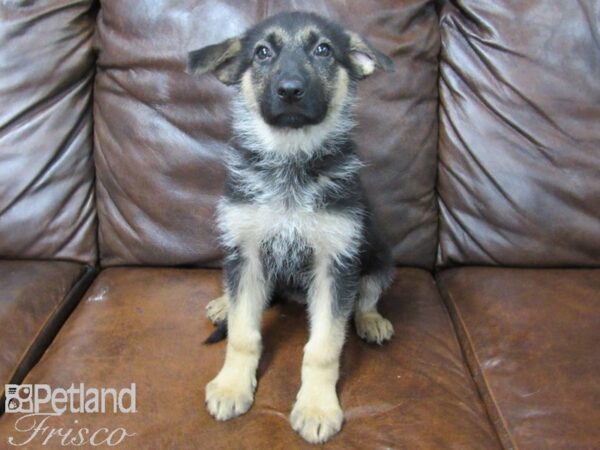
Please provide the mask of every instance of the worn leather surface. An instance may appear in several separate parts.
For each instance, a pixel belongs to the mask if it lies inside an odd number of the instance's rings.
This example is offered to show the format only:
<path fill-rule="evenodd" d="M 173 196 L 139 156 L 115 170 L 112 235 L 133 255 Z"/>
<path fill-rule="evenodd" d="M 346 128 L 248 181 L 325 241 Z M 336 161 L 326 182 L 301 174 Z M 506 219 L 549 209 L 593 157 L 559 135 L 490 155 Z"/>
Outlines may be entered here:
<path fill-rule="evenodd" d="M 446 2 L 441 22 L 442 44 L 440 76 L 440 132 L 439 165 L 440 242 L 438 262 L 443 265 L 466 264 L 485 264 L 520 266 L 598 266 L 600 262 L 600 186 L 597 179 L 600 162 L 600 61 L 598 21 L 600 16 L 600 2 L 585 0 L 564 5 L 553 1 L 465 0 L 458 2 Z"/>
<path fill-rule="evenodd" d="M 94 102 L 95 135 L 101 258 L 104 266 L 131 264 L 172 265 L 217 265 L 221 255 L 217 247 L 214 220 L 215 204 L 221 194 L 224 174 L 222 162 L 226 144 L 230 136 L 229 103 L 236 89 L 222 86 L 211 74 L 197 80 L 184 73 L 187 52 L 238 34 L 268 15 L 287 9 L 312 10 L 339 21 L 356 31 L 364 33 L 376 46 L 393 57 L 397 68 L 396 73 L 379 73 L 363 83 L 360 92 L 357 139 L 360 152 L 367 163 L 364 175 L 367 192 L 398 263 L 431 268 L 435 259 L 437 215 L 433 191 L 435 179 L 437 135 L 437 56 L 439 48 L 438 18 L 432 1 L 423 0 L 373 0 L 357 2 L 308 0 L 237 2 L 226 0 L 163 1 L 141 0 L 136 2 L 104 1 L 99 14 L 96 43 L 99 53 Z"/>
<path fill-rule="evenodd" d="M 0 257 L 12 258 L 67 259 L 87 263 L 96 261 L 96 216 L 94 204 L 92 146 L 92 112 L 91 103 L 94 69 L 94 60 L 91 43 L 95 22 L 89 11 L 93 1 L 54 0 L 50 1 L 0 1 Z"/>
<path fill-rule="evenodd" d="M 227 422 L 218 422 L 211 418 L 204 407 L 204 386 L 218 372 L 224 357 L 225 341 L 209 347 L 201 343 L 214 330 L 203 310 L 210 299 L 220 294 L 221 272 L 216 270 L 115 268 L 103 271 L 72 315 L 42 360 L 27 377 L 26 382 L 66 386 L 82 382 L 89 386 L 123 388 L 137 382 L 137 414 L 110 414 L 66 415 L 50 418 L 49 427 L 71 427 L 74 420 L 91 429 L 124 427 L 128 432 L 138 434 L 120 445 L 124 448 L 170 449 L 265 448 L 283 449 L 312 448 L 291 430 L 288 416 L 299 386 L 302 349 L 307 339 L 307 325 L 303 306 L 294 303 L 275 306 L 265 314 L 263 330 L 265 350 L 260 364 L 255 405 L 246 415 Z M 399 269 L 395 283 L 383 302 L 381 310 L 394 324 L 397 334 L 389 344 L 379 347 L 362 343 L 351 329 L 343 355 L 339 393 L 347 418 L 342 432 L 324 447 L 344 449 L 423 448 L 492 449 L 500 446 L 466 368 L 449 318 L 430 274 L 419 269 Z M 0 436 L 14 435 L 15 414 L 6 414 L 0 418 Z M 50 440 L 45 448 L 60 448 L 60 441 Z"/>
<path fill-rule="evenodd" d="M 540 270 L 485 268 L 465 268 L 441 272 L 438 278 L 442 292 L 450 308 L 470 365 L 490 411 L 507 447 L 526 449 L 550 448 L 555 449 L 596 449 L 600 440 L 600 348 L 600 270 Z"/>
<path fill-rule="evenodd" d="M 44 340 L 45 327 L 64 305 L 64 301 L 72 287 L 84 273 L 84 266 L 76 263 L 55 261 L 26 261 L 0 260 L 0 399 L 4 392 L 4 384 L 9 383 L 27 357 L 27 353 Z"/>

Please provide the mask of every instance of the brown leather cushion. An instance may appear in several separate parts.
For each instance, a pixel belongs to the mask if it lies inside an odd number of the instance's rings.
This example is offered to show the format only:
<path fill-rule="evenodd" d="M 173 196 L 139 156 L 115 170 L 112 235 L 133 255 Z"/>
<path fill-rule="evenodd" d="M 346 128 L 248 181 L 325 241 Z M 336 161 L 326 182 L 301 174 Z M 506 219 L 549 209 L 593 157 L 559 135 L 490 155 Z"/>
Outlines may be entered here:
<path fill-rule="evenodd" d="M 520 1 L 508 0 L 466 0 L 458 2 L 445 2 L 442 24 L 440 135 L 439 160 L 440 245 L 439 263 L 446 265 L 455 264 L 521 266 L 600 266 L 600 190 L 598 180 L 600 167 L 600 55 L 598 48 L 598 2 L 591 0 L 573 2 L 563 9 L 553 0 Z"/>
<path fill-rule="evenodd" d="M 65 262 L 25 261 L 0 260 L 0 399 L 4 392 L 4 383 L 20 382 L 45 349 L 89 283 L 88 269 L 80 264 Z"/>
<path fill-rule="evenodd" d="M 356 2 L 310 0 L 238 2 L 230 0 L 201 0 L 193 2 L 141 0 L 133 3 L 124 1 L 103 2 L 98 20 L 97 43 L 100 49 L 94 99 L 95 134 L 101 259 L 104 266 L 131 264 L 175 265 L 182 264 L 217 265 L 221 256 L 216 244 L 214 208 L 222 189 L 224 175 L 222 161 L 230 130 L 229 103 L 236 89 L 224 87 L 210 74 L 197 80 L 184 73 L 188 51 L 214 43 L 242 32 L 268 15 L 287 9 L 307 9 L 331 17 L 368 36 L 374 44 L 393 56 L 397 69 L 395 73 L 378 73 L 361 85 L 358 113 L 357 147 L 367 163 L 364 175 L 367 194 L 375 209 L 398 263 L 431 268 L 435 259 L 437 216 L 434 194 L 437 139 L 437 58 L 439 47 L 438 19 L 432 0 L 372 0 Z"/>
<path fill-rule="evenodd" d="M 293 432 L 287 419 L 299 385 L 302 348 L 308 338 L 303 305 L 287 304 L 269 309 L 264 323 L 265 351 L 259 369 L 259 381 L 255 404 L 246 415 L 227 422 L 217 422 L 207 414 L 204 404 L 204 386 L 219 370 L 223 360 L 225 343 L 208 346 L 201 344 L 214 328 L 205 317 L 204 307 L 210 299 L 220 294 L 221 272 L 207 270 L 114 268 L 103 271 L 63 328 L 41 361 L 28 376 L 26 382 L 63 386 L 83 382 L 89 387 L 125 387 L 137 382 L 137 414 L 97 414 L 52 416 L 47 426 L 72 426 L 74 418 L 89 429 L 123 427 L 138 434 L 129 439 L 125 448 L 312 448 Z M 499 448 L 499 444 L 466 368 L 449 318 L 430 275 L 418 269 L 402 269 L 397 272 L 397 281 L 384 300 L 382 311 L 395 323 L 396 335 L 389 345 L 378 347 L 365 344 L 351 331 L 344 351 L 339 391 L 347 419 L 341 434 L 332 440 L 328 448 L 429 448 L 486 449 Z M 0 420 L 0 435 L 7 436 L 13 430 L 15 415 L 6 413 Z M 58 441 L 51 441 L 46 448 L 60 448 Z"/>
<path fill-rule="evenodd" d="M 89 11 L 94 1 L 53 0 L 49 1 L 2 1 L 0 5 L 0 247 L 0 256 L 7 258 L 52 259 L 68 259 L 90 264 L 96 260 L 96 218 L 92 153 L 92 115 L 91 104 L 94 69 L 94 60 L 91 43 L 95 25 Z"/>
<path fill-rule="evenodd" d="M 478 268 L 466 268 L 442 272 L 439 276 L 440 285 L 459 331 L 460 338 L 479 386 L 502 434 L 506 448 L 538 449 L 597 448 L 600 436 L 600 270 L 541 270 Z"/>

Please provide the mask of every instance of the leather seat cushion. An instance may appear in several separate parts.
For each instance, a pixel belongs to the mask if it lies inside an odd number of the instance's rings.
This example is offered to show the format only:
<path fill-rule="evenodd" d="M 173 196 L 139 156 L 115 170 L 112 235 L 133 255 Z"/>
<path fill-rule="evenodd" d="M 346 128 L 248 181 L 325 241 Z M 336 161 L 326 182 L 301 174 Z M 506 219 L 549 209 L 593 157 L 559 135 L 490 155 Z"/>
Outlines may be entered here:
<path fill-rule="evenodd" d="M 209 416 L 204 405 L 204 386 L 215 376 L 223 362 L 225 341 L 211 346 L 201 343 L 214 329 L 204 314 L 206 303 L 221 292 L 221 272 L 216 270 L 184 269 L 112 268 L 102 272 L 63 328 L 41 361 L 28 376 L 26 382 L 66 387 L 83 382 L 89 387 L 127 387 L 136 382 L 138 412 L 134 414 L 107 414 L 65 415 L 49 418 L 49 427 L 73 427 L 74 420 L 91 429 L 123 427 L 136 436 L 128 438 L 127 448 L 268 448 L 312 448 L 292 431 L 288 417 L 299 386 L 302 350 L 307 338 L 306 316 L 302 305 L 292 303 L 275 306 L 266 312 L 263 329 L 265 351 L 260 363 L 255 404 L 247 414 L 227 422 L 217 422 Z M 430 274 L 418 269 L 402 269 L 397 272 L 397 280 L 383 302 L 382 311 L 394 324 L 397 334 L 389 344 L 379 347 L 362 343 L 350 329 L 343 356 L 339 394 L 347 418 L 342 432 L 326 446 L 332 448 L 499 448 L 499 443 L 466 367 L 449 318 Z M 15 414 L 5 414 L 0 421 L 0 435 L 14 434 Z M 45 448 L 60 448 L 60 440 L 50 440 Z"/>
<path fill-rule="evenodd" d="M 81 264 L 55 261 L 28 261 L 0 260 L 0 397 L 2 397 L 5 383 L 19 382 L 33 365 L 47 346 L 87 286 L 90 270 Z"/>
<path fill-rule="evenodd" d="M 439 276 L 440 286 L 458 328 L 460 339 L 477 382 L 507 448 L 596 448 L 600 440 L 600 336 L 600 270 L 549 270 L 484 268 L 464 268 L 442 272 Z"/>

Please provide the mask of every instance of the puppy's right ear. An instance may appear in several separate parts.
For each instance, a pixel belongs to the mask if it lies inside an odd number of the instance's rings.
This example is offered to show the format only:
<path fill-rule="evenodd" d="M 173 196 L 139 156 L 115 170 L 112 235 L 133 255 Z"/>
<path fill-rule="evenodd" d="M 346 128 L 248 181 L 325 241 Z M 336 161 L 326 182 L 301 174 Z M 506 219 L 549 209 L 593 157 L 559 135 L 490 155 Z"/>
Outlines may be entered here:
<path fill-rule="evenodd" d="M 239 82 L 242 74 L 244 70 L 244 66 L 241 55 L 242 45 L 241 38 L 234 37 L 217 44 L 211 45 L 188 53 L 188 59 L 186 72 L 192 75 L 201 75 L 208 72 L 214 72 L 217 78 L 225 84 L 230 85 Z"/>

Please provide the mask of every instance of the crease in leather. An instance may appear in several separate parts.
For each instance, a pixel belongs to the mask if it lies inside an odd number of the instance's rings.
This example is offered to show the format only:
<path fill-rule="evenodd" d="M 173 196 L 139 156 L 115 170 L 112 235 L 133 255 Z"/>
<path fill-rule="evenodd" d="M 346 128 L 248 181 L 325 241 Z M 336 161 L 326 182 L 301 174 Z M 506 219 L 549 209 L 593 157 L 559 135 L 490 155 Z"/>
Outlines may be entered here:
<path fill-rule="evenodd" d="M 84 137 L 84 131 L 89 125 L 89 137 L 91 137 L 91 130 L 92 126 L 88 123 L 88 115 L 91 104 L 91 96 L 90 94 L 87 108 L 81 111 L 77 118 L 76 122 L 56 147 L 56 150 L 46 163 L 21 191 L 0 213 L 1 214 L 9 209 L 15 204 L 24 196 L 36 189 L 36 185 L 47 183 L 45 179 L 51 175 L 51 169 L 55 166 L 59 164 L 61 160 L 72 148 L 73 143 L 79 138 Z M 70 201 L 72 192 L 78 190 L 83 183 L 79 183 L 71 185 L 71 191 L 62 200 L 61 207 L 56 210 L 54 217 L 50 218 L 48 222 L 52 223 L 56 217 L 61 215 L 64 210 L 64 206 Z M 62 248 L 71 243 L 71 237 L 79 231 L 79 227 L 73 226 L 71 235 L 63 235 L 59 248 L 54 252 L 59 253 Z M 83 87 L 94 79 L 92 73 L 86 83 L 82 83 Z M 93 182 L 88 184 L 93 188 Z M 81 219 L 79 214 L 77 219 Z"/>
<path fill-rule="evenodd" d="M 35 334 L 30 340 L 30 344 L 24 350 L 16 363 L 13 371 L 9 378 L 9 383 L 14 384 L 20 383 L 31 369 L 32 369 L 42 356 L 54 337 L 58 332 L 64 320 L 60 323 L 53 323 L 61 312 L 69 308 L 73 309 L 83 297 L 87 289 L 91 284 L 97 272 L 95 268 L 89 265 L 81 266 L 81 271 L 79 277 L 75 280 L 62 300 L 57 303 L 40 326 Z M 0 385 L 0 416 L 4 412 L 5 394 L 4 385 Z M 36 348 L 40 341 L 48 341 L 38 356 L 34 355 L 41 350 Z M 55 329 L 53 335 L 46 335 L 53 326 Z M 27 364 L 25 364 L 29 358 L 34 358 Z"/>
<path fill-rule="evenodd" d="M 471 160 L 495 189 L 505 200 L 514 212 L 518 214 L 528 225 L 533 230 L 536 226 L 528 216 L 522 212 L 519 206 L 494 178 L 477 157 L 461 135 L 453 121 L 448 119 L 447 123 L 454 134 L 463 145 Z M 487 264 L 503 265 L 502 261 L 495 257 L 492 250 L 488 250 L 483 243 L 472 233 L 467 225 L 463 221 L 459 219 L 459 215 L 454 213 L 455 208 L 448 207 L 445 203 L 443 194 L 438 193 L 437 199 L 438 205 L 453 219 L 455 224 L 459 225 L 464 235 L 468 236 L 472 244 L 474 244 L 485 254 L 488 259 Z M 440 158 L 439 163 L 445 170 L 446 174 L 454 178 L 464 191 L 470 192 L 472 198 L 477 198 L 476 192 L 464 178 L 466 178 L 446 164 L 444 160 Z M 447 256 L 438 261 L 438 268 L 444 268 L 454 265 L 454 261 Z M 511 241 L 510 237 L 500 233 L 502 224 L 497 224 L 494 229 L 496 233 L 503 238 L 505 242 L 510 243 Z M 484 220 L 485 215 L 473 215 L 472 211 L 462 211 L 462 215 L 470 216 L 479 220 Z M 463 264 L 467 264 L 471 263 L 469 257 L 460 249 Z M 482 211 L 478 204 L 472 203 L 468 207 L 478 209 L 478 213 Z M 449 229 L 445 232 L 452 234 L 457 240 L 456 231 Z M 443 102 L 440 102 L 440 108 L 447 116 Z M 505 229 L 506 232 L 514 234 L 509 227 Z M 440 240 L 439 248 L 443 248 Z M 444 216 L 440 213 L 440 217 Z"/>
<path fill-rule="evenodd" d="M 516 94 L 516 96 L 534 111 L 539 116 L 548 121 L 551 127 L 559 131 L 573 143 L 577 142 L 572 136 L 567 133 L 552 120 L 542 109 L 537 106 L 496 70 L 494 66 L 485 53 L 480 50 L 470 39 L 462 35 L 466 44 L 480 60 L 488 71 L 491 78 L 500 83 Z M 547 152 L 541 151 L 547 147 L 529 133 L 514 120 L 494 107 L 483 95 L 477 95 L 478 89 L 468 83 L 468 78 L 463 76 L 462 78 L 467 84 L 471 90 L 473 97 L 480 101 L 491 114 L 499 119 L 499 123 L 506 126 L 516 132 L 521 137 L 530 142 L 533 146 L 539 150 L 539 154 L 549 163 L 554 165 L 557 162 Z M 490 91 L 492 96 L 494 91 Z M 497 101 L 502 99 L 496 98 Z"/>
<path fill-rule="evenodd" d="M 495 180 L 493 176 L 469 146 L 455 123 L 451 120 L 444 105 L 440 105 L 440 108 L 443 109 L 444 113 L 450 128 L 466 150 L 466 152 L 474 163 L 481 171 L 487 179 L 512 207 L 516 211 L 518 211 L 517 205 L 510 197 L 504 188 Z M 474 192 L 474 187 L 469 190 L 469 185 L 456 171 L 450 170 L 449 166 L 444 165 L 447 171 L 452 174 L 459 183 L 467 190 Z"/>
<path fill-rule="evenodd" d="M 449 313 L 449 320 L 453 323 L 453 327 L 469 371 L 482 400 L 499 439 L 503 446 L 507 450 L 519 450 L 513 441 L 506 421 L 498 405 L 494 395 L 483 373 L 483 369 L 476 352 L 469 332 L 461 317 L 458 307 L 452 298 L 452 294 L 448 290 L 444 288 L 440 282 L 440 274 L 436 274 L 436 279 L 439 291 Z"/>
<path fill-rule="evenodd" d="M 469 228 L 459 218 L 457 214 L 455 214 L 454 209 L 447 207 L 444 201 L 442 196 L 438 196 L 438 203 L 440 215 L 443 219 L 444 214 L 442 213 L 446 212 L 448 216 L 455 220 L 453 221 L 459 225 L 462 232 L 466 236 L 470 239 L 472 243 L 476 244 L 481 251 L 485 254 L 488 259 L 487 264 L 493 264 L 500 265 L 500 262 L 496 260 L 492 253 L 489 252 L 485 247 L 474 235 Z M 450 264 L 446 260 L 441 266 L 442 268 Z M 452 232 L 453 236 L 458 239 L 454 230 Z"/>
<path fill-rule="evenodd" d="M 0 119 L 0 147 L 6 151 L 2 166 L 10 186 L 0 205 L 0 224 L 2 235 L 11 237 L 2 240 L 0 253 L 7 258 L 50 259 L 69 260 L 92 265 L 97 257 L 97 246 L 94 240 L 95 231 L 89 214 L 95 214 L 95 203 L 89 201 L 89 185 L 93 185 L 93 172 L 91 134 L 84 130 L 93 126 L 90 105 L 92 83 L 94 76 L 94 58 L 88 48 L 95 28 L 90 12 L 91 0 L 81 1 L 25 2 L 10 1 L 1 3 L 0 45 L 4 59 L 1 72 L 6 75 L 1 84 L 0 89 L 7 98 Z M 33 221 L 39 225 L 33 228 L 20 226 Z M 20 170 L 9 172 L 8 167 L 15 167 Z"/>
<path fill-rule="evenodd" d="M 129 100 L 134 100 L 140 105 L 145 107 L 152 111 L 162 119 L 163 119 L 175 130 L 188 138 L 192 138 L 191 134 L 187 132 L 178 125 L 166 114 L 154 105 L 136 94 L 134 90 L 130 89 L 117 77 L 110 71 L 106 71 L 105 75 L 123 91 L 120 93 L 114 92 L 113 94 L 117 96 L 130 97 Z M 159 153 L 158 156 L 162 156 Z"/>
<path fill-rule="evenodd" d="M 49 170 L 67 153 L 70 148 L 72 143 L 80 136 L 80 132 L 88 125 L 87 120 L 91 105 L 91 91 L 88 96 L 89 99 L 87 107 L 81 110 L 73 127 L 69 130 L 62 140 L 55 147 L 55 151 L 48 160 L 45 165 L 40 168 L 38 173 L 28 181 L 14 197 L 4 206 L 0 210 L 0 215 L 4 213 L 10 209 L 32 190 L 39 183 L 41 179 L 49 176 Z M 27 116 L 22 118 L 22 122 L 34 120 L 32 116 L 42 116 L 50 113 L 51 108 L 66 99 L 72 93 L 81 93 L 76 91 L 89 89 L 90 85 L 93 80 L 94 75 L 93 71 L 78 82 L 72 84 L 68 89 L 57 92 L 48 102 L 43 101 L 41 105 L 33 111 L 27 111 L 23 113 Z M 9 125 L 5 127 L 0 125 L 0 140 L 3 134 L 8 134 L 14 130 Z M 28 125 L 31 123 L 23 123 L 23 125 Z"/>
<path fill-rule="evenodd" d="M 485 21 L 483 18 L 470 11 L 466 6 L 463 6 L 462 1 L 464 0 L 446 0 L 445 6 L 450 5 L 451 9 L 444 14 L 443 15 L 443 21 L 454 19 L 455 14 L 460 14 L 468 20 L 472 24 L 484 33 L 493 34 L 493 27 L 487 23 Z M 443 2 L 445 1 L 441 0 Z"/>
<path fill-rule="evenodd" d="M 76 239 L 77 235 L 90 227 L 85 227 L 85 223 L 97 221 L 97 216 L 95 207 L 96 203 L 95 192 L 95 182 L 88 183 L 88 187 L 85 193 L 85 198 L 83 214 L 79 214 L 76 218 L 76 222 L 72 227 L 72 231 L 60 242 L 56 248 L 57 253 L 61 252 Z M 97 228 L 98 230 L 97 223 L 90 225 L 95 231 L 93 241 L 95 255 L 99 255 L 98 251 Z M 86 207 L 86 205 L 91 202 L 94 207 Z M 81 186 L 77 186 L 72 189 L 79 189 Z M 93 262 L 97 265 L 97 260 Z M 65 203 L 68 201 L 65 198 Z"/>
<path fill-rule="evenodd" d="M 81 78 L 70 83 L 66 87 L 61 84 L 55 87 L 56 91 L 52 92 L 29 105 L 5 123 L 0 125 L 0 139 L 24 126 L 29 125 L 32 120 L 39 117 L 47 114 L 56 106 L 70 97 L 70 95 L 83 88 L 84 89 L 93 81 L 94 75 L 94 70 L 92 65 L 85 68 L 86 75 Z M 86 110 L 82 110 L 80 115 L 85 115 Z"/>
<path fill-rule="evenodd" d="M 458 215 L 475 215 L 481 219 L 475 223 L 465 222 L 486 244 L 489 251 L 504 265 L 524 267 L 596 267 L 597 259 L 586 242 L 596 242 L 592 228 L 596 215 L 591 207 L 596 201 L 597 194 L 584 188 L 583 182 L 594 177 L 585 170 L 598 164 L 593 156 L 598 137 L 592 124 L 598 110 L 592 104 L 598 93 L 591 80 L 597 58 L 591 54 L 589 63 L 580 66 L 576 61 L 598 48 L 598 31 L 590 25 L 596 13 L 590 3 L 580 2 L 566 17 L 566 25 L 558 27 L 557 32 L 565 36 L 565 42 L 549 42 L 547 50 L 527 45 L 528 22 L 540 31 L 559 24 L 556 14 L 538 17 L 532 2 L 521 3 L 524 15 L 514 19 L 521 22 L 525 39 L 514 38 L 514 31 L 522 32 L 510 22 L 514 7 L 509 2 L 499 1 L 496 5 L 467 1 L 447 2 L 441 14 L 442 43 L 440 88 L 441 108 L 448 108 L 447 115 L 440 120 L 440 167 L 443 172 L 438 191 L 448 209 L 455 209 Z M 441 268 L 459 264 L 490 264 L 479 252 L 478 244 L 457 240 L 459 224 L 440 217 L 440 241 L 437 264 Z M 450 166 L 462 173 L 472 170 L 482 192 L 466 195 L 453 179 L 443 177 Z M 565 72 L 559 58 L 546 58 L 546 53 L 557 50 L 574 49 L 578 59 L 567 60 Z M 461 160 L 466 152 L 478 154 L 490 169 L 486 171 Z M 555 210 L 563 210 L 582 222 L 582 228 L 577 229 L 557 214 Z M 468 141 L 445 137 L 452 125 L 463 131 Z M 590 127 L 588 132 L 574 122 L 567 113 L 561 111 L 562 104 Z M 511 169 L 516 169 L 515 178 L 524 185 L 524 196 L 511 187 Z M 488 206 L 489 212 L 478 214 L 472 205 L 478 202 Z M 490 177 L 490 170 L 503 170 L 498 176 Z M 581 75 L 581 94 L 574 83 Z M 492 138 L 487 142 L 482 130 L 491 132 Z M 504 167 L 498 162 L 505 152 Z M 531 171 L 518 170 L 531 164 Z M 575 98 L 582 104 L 578 111 Z M 498 220 L 505 214 L 508 220 Z M 576 33 L 569 32 L 577 26 Z M 507 231 L 500 235 L 498 229 Z M 545 204 L 545 211 L 538 205 Z"/>
<path fill-rule="evenodd" d="M 517 135 L 521 136 L 532 143 L 534 147 L 540 150 L 540 154 L 551 164 L 556 164 L 552 157 L 541 150 L 544 145 L 499 111 L 483 96 L 479 94 L 480 90 L 469 82 L 468 78 L 462 74 L 458 67 L 449 61 L 447 61 L 448 67 L 454 75 L 458 76 L 469 89 L 472 98 L 477 99 L 486 110 L 498 118 L 500 123 L 505 125 L 515 131 Z M 450 119 L 450 115 L 446 113 L 447 118 L 446 122 L 454 132 L 454 134 L 459 140 L 471 159 L 490 183 L 501 195 L 516 213 L 533 228 L 535 225 L 529 217 L 521 211 L 520 207 L 508 193 L 499 183 L 477 156 L 476 152 L 471 149 L 469 145 L 460 132 L 454 121 Z M 518 91 L 501 78 L 499 74 L 493 71 L 491 63 L 466 39 L 467 43 L 473 50 L 484 64 L 490 71 L 494 78 L 503 82 L 503 84 L 508 85 L 514 92 Z M 444 80 L 449 92 L 454 93 L 447 81 L 445 77 Z M 440 107 L 445 109 L 444 103 L 440 103 Z M 467 189 L 468 183 L 461 183 Z M 519 92 L 518 95 L 523 95 Z"/>
<path fill-rule="evenodd" d="M 535 112 L 550 124 L 551 128 L 558 130 L 565 136 L 575 143 L 576 141 L 573 137 L 564 131 L 547 113 L 528 98 L 507 79 L 494 65 L 486 53 L 477 46 L 474 42 L 479 42 L 488 47 L 500 52 L 509 54 L 527 60 L 528 56 L 494 42 L 486 40 L 476 34 L 469 31 L 458 22 L 452 19 L 453 28 L 461 36 L 467 45 L 479 59 L 492 78 L 506 87 Z M 477 95 L 478 90 L 472 86 L 469 86 L 474 97 L 484 103 L 488 110 L 499 117 L 503 123 L 507 124 L 521 135 L 532 143 L 537 146 L 543 146 L 540 142 L 528 133 L 509 117 L 500 113 L 482 96 Z M 542 154 L 549 162 L 554 163 L 553 159 L 548 155 Z M 468 77 L 460 77 L 468 84 L 469 84 Z M 444 60 L 447 64 L 452 65 L 450 60 Z M 456 71 L 458 67 L 454 66 Z"/>
<path fill-rule="evenodd" d="M 139 241 L 139 234 L 134 232 L 135 228 L 123 211 L 119 203 L 112 198 L 106 185 L 108 181 L 103 181 L 101 177 L 110 176 L 113 170 L 104 170 L 102 175 L 96 177 L 97 197 L 100 201 L 98 203 L 98 220 L 100 225 L 101 217 L 110 211 L 111 223 L 115 221 L 123 222 L 128 226 L 124 227 L 122 226 L 116 227 L 111 224 L 110 231 L 110 239 L 119 243 L 120 252 L 125 253 L 129 258 L 124 257 L 121 253 L 120 261 L 134 260 L 134 264 L 139 264 L 139 259 L 131 249 L 132 245 L 126 245 L 126 242 Z M 114 247 L 103 245 L 107 231 L 106 226 L 98 226 L 99 259 L 102 265 L 105 265 L 107 260 L 114 258 Z M 101 151 L 101 144 L 97 139 L 95 158 L 102 158 L 105 165 L 110 169 L 111 165 L 106 155 L 111 153 Z M 123 197 L 128 198 L 120 184 L 115 177 L 110 177 L 109 183 L 122 193 Z M 120 235 L 124 233 L 129 236 L 124 239 Z M 106 197 L 106 200 L 101 201 L 102 196 Z"/>
<path fill-rule="evenodd" d="M 70 9 L 72 7 L 72 3 L 66 3 L 61 6 L 57 7 L 51 3 L 47 4 L 47 9 L 40 9 L 36 15 L 30 15 L 26 23 L 26 27 L 31 27 L 31 25 L 39 21 L 46 19 L 51 16 L 55 15 L 55 13 Z M 10 6 L 15 3 L 11 2 L 3 2 L 3 7 L 5 7 L 6 3 Z M 17 4 L 15 10 L 19 9 L 21 5 Z M 42 2 L 41 5 L 45 5 Z M 24 10 L 27 6 L 26 4 Z"/>
<path fill-rule="evenodd" d="M 162 211 L 153 211 L 138 204 L 122 185 L 119 177 L 114 174 L 118 172 L 111 168 L 112 164 L 107 156 L 111 154 L 111 151 L 101 151 L 102 146 L 99 137 L 95 141 L 96 147 L 95 158 L 100 158 L 109 170 L 103 170 L 101 177 L 107 177 L 107 180 L 98 179 L 97 186 L 103 190 L 106 200 L 102 201 L 100 207 L 110 209 L 111 213 L 110 224 L 110 238 L 115 244 L 110 246 L 111 254 L 106 251 L 110 247 L 102 244 L 108 225 L 99 228 L 99 236 L 100 258 L 103 266 L 133 266 L 137 265 L 164 266 L 165 260 L 149 262 L 133 250 L 134 246 L 127 245 L 127 242 L 135 241 L 141 245 L 146 241 L 144 229 L 136 225 L 138 222 L 142 226 L 150 224 L 154 226 L 160 220 L 144 220 L 140 222 L 138 216 L 134 222 L 125 211 L 128 208 L 135 207 L 135 214 L 154 219 L 162 218 Z M 124 95 L 152 111 L 186 136 L 191 137 L 162 112 L 129 89 L 119 79 L 109 72 L 104 74 L 120 88 L 121 92 L 110 92 L 118 97 Z M 104 117 L 100 119 L 106 124 L 110 123 L 100 102 L 96 102 L 97 111 L 94 116 Z M 121 194 L 123 199 L 128 199 L 127 203 L 121 202 L 110 195 L 110 191 L 116 188 Z M 109 131 L 103 133 L 105 141 L 110 135 L 111 145 L 119 146 L 113 134 Z M 113 251 L 116 244 L 119 248 L 120 255 L 116 256 Z M 215 258 L 211 257 L 207 261 L 209 265 Z M 118 217 L 115 221 L 114 213 L 118 213 Z M 111 260 L 119 258 L 116 264 Z M 202 198 L 202 192 L 197 196 Z M 103 218 L 106 214 L 100 214 Z M 126 236 L 122 237 L 123 232 Z"/>
<path fill-rule="evenodd" d="M 487 418 L 493 429 L 499 442 L 507 450 L 515 450 L 516 448 L 512 442 L 507 432 L 506 435 L 507 442 L 506 443 L 503 434 L 507 429 L 503 418 L 499 416 L 503 429 L 499 430 L 495 422 L 494 416 L 486 402 L 485 397 L 482 392 L 481 388 L 478 384 L 474 371 L 467 356 L 467 352 L 464 344 L 461 339 L 462 323 L 459 332 L 459 327 L 454 319 L 449 306 L 449 302 L 445 295 L 445 291 L 441 287 L 438 282 L 438 273 L 432 281 L 435 285 L 435 289 L 440 293 L 439 298 L 440 305 L 445 313 L 445 319 L 449 327 L 453 332 L 453 336 L 456 347 L 460 350 L 461 358 L 460 357 L 461 368 L 461 372 L 469 373 L 472 386 L 476 391 L 478 395 L 478 399 L 486 412 Z M 471 342 L 469 337 L 467 331 L 467 336 L 468 342 Z M 480 367 L 479 361 L 477 360 L 478 367 Z M 487 387 L 486 383 L 486 389 L 491 392 Z"/>
<path fill-rule="evenodd" d="M 443 103 L 440 103 L 440 110 L 442 110 L 447 118 L 447 134 L 451 129 L 455 137 L 460 141 L 470 158 L 479 169 L 486 179 L 504 199 L 514 213 L 516 213 L 531 229 L 535 229 L 536 225 L 528 215 L 523 213 L 522 209 L 494 177 L 491 173 L 472 150 L 462 135 L 454 122 L 450 119 Z M 477 195 L 474 187 L 470 188 L 469 182 L 456 171 L 451 169 L 442 159 L 439 164 L 443 166 L 448 174 L 453 175 L 456 182 L 460 184 L 462 188 L 470 193 L 471 197 L 476 199 Z M 510 234 L 514 234 L 509 227 L 503 228 L 501 223 L 496 225 L 494 230 L 506 243 L 510 244 L 511 240 Z M 471 239 L 488 257 L 495 265 L 502 265 L 501 261 L 497 260 L 493 255 L 492 251 L 485 248 L 474 236 L 467 233 Z M 486 216 L 485 211 L 476 203 L 472 203 L 469 208 L 475 208 L 480 214 L 474 217 L 481 219 Z M 454 220 L 458 224 L 466 231 L 467 226 L 463 223 L 459 221 L 457 215 L 453 215 Z M 463 214 L 472 215 L 471 212 L 463 211 Z M 471 93 L 476 97 L 476 93 L 472 89 Z M 488 109 L 492 107 L 489 104 Z M 441 194 L 438 198 L 442 198 Z M 444 267 L 449 264 L 441 266 Z"/>

